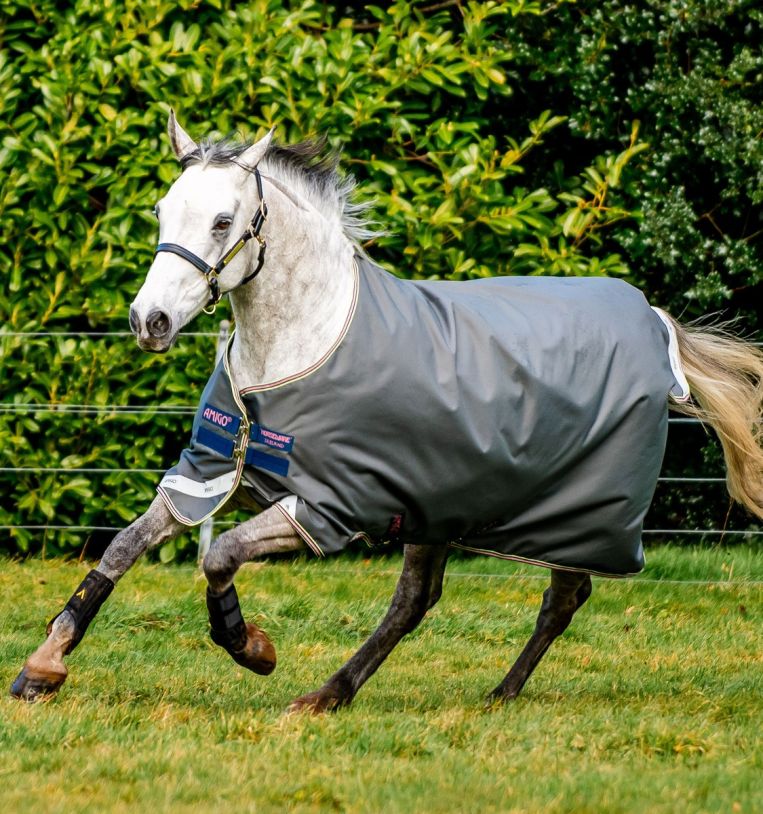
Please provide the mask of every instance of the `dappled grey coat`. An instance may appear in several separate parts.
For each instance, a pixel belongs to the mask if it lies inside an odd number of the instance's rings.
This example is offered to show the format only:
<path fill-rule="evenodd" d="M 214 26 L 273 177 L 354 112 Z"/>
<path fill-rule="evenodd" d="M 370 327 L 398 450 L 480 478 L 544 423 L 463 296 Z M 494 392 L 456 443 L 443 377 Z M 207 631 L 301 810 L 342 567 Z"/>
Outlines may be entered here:
<path fill-rule="evenodd" d="M 640 292 L 621 281 L 602 278 L 496 278 L 465 282 L 401 281 L 362 258 L 357 258 L 355 303 L 340 339 L 321 361 L 303 373 L 269 385 L 238 390 L 231 387 L 227 354 L 207 383 L 194 422 L 191 443 L 158 487 L 176 519 L 193 526 L 220 508 L 241 482 L 261 506 L 277 505 L 316 554 L 339 552 L 353 539 L 429 544 L 449 543 L 488 554 L 610 575 L 638 572 L 643 566 L 642 523 L 653 494 L 663 455 L 667 428 L 667 394 L 677 386 L 668 356 L 668 330 Z"/>

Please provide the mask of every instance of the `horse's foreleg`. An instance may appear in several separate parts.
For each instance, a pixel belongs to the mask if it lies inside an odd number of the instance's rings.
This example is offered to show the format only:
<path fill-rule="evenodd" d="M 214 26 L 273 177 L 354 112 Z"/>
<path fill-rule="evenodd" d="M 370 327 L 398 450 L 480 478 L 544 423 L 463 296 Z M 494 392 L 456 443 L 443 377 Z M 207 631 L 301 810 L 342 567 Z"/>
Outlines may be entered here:
<path fill-rule="evenodd" d="M 270 508 L 255 517 L 224 533 L 214 540 L 204 559 L 203 568 L 209 584 L 206 597 L 210 626 L 210 635 L 214 642 L 225 649 L 237 663 L 261 675 L 268 675 L 277 666 L 275 649 L 265 632 L 252 623 L 244 621 L 233 579 L 242 563 L 272 554 L 294 552 L 306 548 L 304 543 L 278 509 Z"/>
<path fill-rule="evenodd" d="M 11 687 L 11 695 L 22 700 L 33 701 L 56 692 L 67 678 L 67 671 L 63 659 L 79 644 L 91 622 L 119 579 L 148 547 L 169 541 L 185 528 L 172 517 L 161 498 L 157 496 L 147 512 L 113 539 L 96 569 L 90 571 L 59 614 L 48 624 L 47 639 L 29 658 Z"/>
<path fill-rule="evenodd" d="M 289 711 L 310 711 L 316 713 L 335 709 L 350 703 L 362 685 L 379 667 L 403 636 L 415 629 L 428 611 L 440 599 L 443 578 L 449 550 L 446 546 L 405 545 L 404 564 L 390 608 L 379 627 L 347 663 L 338 671 L 318 690 L 296 699 L 289 707 Z"/>
<path fill-rule="evenodd" d="M 518 658 L 503 681 L 491 693 L 488 700 L 493 703 L 516 698 L 553 641 L 564 632 L 570 623 L 574 614 L 590 596 L 592 589 L 590 577 L 586 574 L 553 570 L 550 587 L 544 592 L 541 608 L 533 634 Z"/>

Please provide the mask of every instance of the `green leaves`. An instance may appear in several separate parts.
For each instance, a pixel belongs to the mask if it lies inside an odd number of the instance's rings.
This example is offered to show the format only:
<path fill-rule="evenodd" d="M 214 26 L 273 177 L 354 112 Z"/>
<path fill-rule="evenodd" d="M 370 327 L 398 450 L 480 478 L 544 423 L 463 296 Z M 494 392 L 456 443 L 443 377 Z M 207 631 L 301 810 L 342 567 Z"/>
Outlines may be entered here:
<path fill-rule="evenodd" d="M 524 16 L 506 35 L 518 58 L 515 67 L 530 115 L 555 97 L 569 118 L 570 144 L 558 154 L 568 165 L 576 150 L 594 155 L 612 150 L 612 141 L 636 119 L 641 120 L 643 138 L 650 146 L 638 155 L 625 156 L 627 165 L 621 179 L 616 164 L 610 167 L 608 200 L 623 211 L 642 210 L 642 216 L 619 225 L 607 238 L 626 256 L 632 280 L 647 288 L 662 305 L 697 316 L 709 310 L 728 309 L 730 314 L 745 313 L 751 327 L 758 322 L 758 310 L 751 304 L 763 281 L 762 225 L 763 221 L 763 93 L 761 89 L 763 13 L 751 0 L 674 0 L 636 4 L 613 0 L 581 0 L 552 7 L 542 20 Z M 588 233 L 587 212 L 568 213 L 569 236 Z"/>

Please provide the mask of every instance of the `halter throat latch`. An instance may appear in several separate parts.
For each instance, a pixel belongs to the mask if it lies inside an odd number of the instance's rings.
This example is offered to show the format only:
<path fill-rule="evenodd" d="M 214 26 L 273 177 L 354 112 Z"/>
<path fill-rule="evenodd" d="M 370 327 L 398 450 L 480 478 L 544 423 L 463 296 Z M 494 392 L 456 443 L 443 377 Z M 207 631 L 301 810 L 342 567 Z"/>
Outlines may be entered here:
<path fill-rule="evenodd" d="M 212 266 L 192 252 L 179 244 L 171 243 L 159 243 L 155 251 L 155 255 L 164 252 L 176 254 L 190 263 L 205 276 L 210 292 L 210 299 L 203 311 L 209 314 L 214 313 L 215 308 L 221 297 L 218 278 L 222 271 L 247 243 L 251 239 L 257 240 L 259 247 L 257 262 L 253 271 L 241 280 L 237 288 L 249 283 L 258 275 L 264 264 L 267 244 L 260 232 L 267 218 L 268 210 L 263 197 L 262 178 L 256 167 L 253 172 L 257 186 L 257 191 L 260 202 L 259 208 L 242 234 L 229 250 Z"/>

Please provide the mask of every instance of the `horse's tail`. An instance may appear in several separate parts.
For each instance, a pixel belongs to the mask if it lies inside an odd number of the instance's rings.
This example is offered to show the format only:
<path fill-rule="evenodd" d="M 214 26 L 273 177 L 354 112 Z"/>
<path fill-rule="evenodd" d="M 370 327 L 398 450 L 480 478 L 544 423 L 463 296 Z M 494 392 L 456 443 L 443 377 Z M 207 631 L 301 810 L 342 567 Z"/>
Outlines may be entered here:
<path fill-rule="evenodd" d="M 739 339 L 716 327 L 681 325 L 671 317 L 677 336 L 682 365 L 692 393 L 691 401 L 682 402 L 671 400 L 671 407 L 684 415 L 695 417 L 714 428 L 721 442 L 727 469 L 727 485 L 730 495 L 756 516 L 763 519 L 763 395 L 763 352 L 748 342 Z"/>

